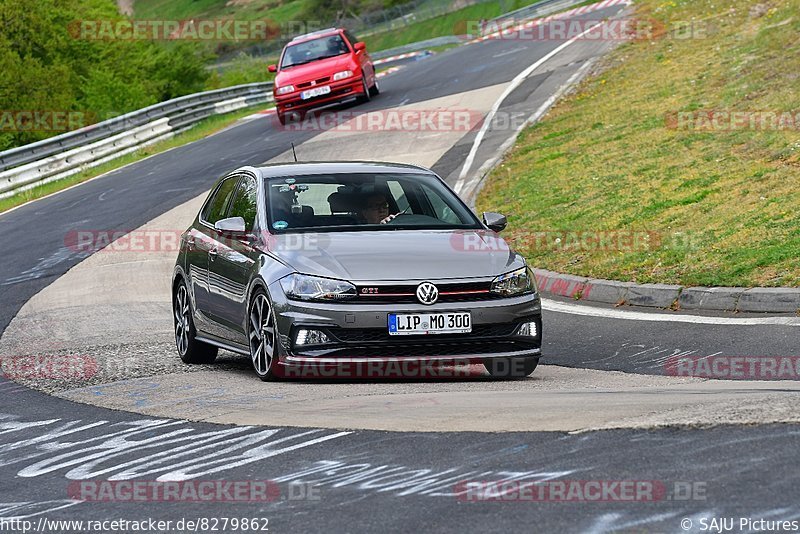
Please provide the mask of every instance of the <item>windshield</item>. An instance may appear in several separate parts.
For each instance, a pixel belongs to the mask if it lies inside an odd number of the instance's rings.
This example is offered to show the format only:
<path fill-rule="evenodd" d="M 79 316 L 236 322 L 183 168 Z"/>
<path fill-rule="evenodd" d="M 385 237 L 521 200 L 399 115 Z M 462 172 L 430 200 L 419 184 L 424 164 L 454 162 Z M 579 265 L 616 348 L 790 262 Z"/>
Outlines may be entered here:
<path fill-rule="evenodd" d="M 266 181 L 269 225 L 273 233 L 300 231 L 338 231 L 416 229 L 455 229 L 482 228 L 481 224 L 468 208 L 434 176 L 425 174 L 359 173 L 272 178 Z"/>
<path fill-rule="evenodd" d="M 285 50 L 281 63 L 281 69 L 286 68 L 326 58 L 338 56 L 350 52 L 344 40 L 338 33 L 334 35 L 303 42 L 295 45 L 289 45 Z"/>

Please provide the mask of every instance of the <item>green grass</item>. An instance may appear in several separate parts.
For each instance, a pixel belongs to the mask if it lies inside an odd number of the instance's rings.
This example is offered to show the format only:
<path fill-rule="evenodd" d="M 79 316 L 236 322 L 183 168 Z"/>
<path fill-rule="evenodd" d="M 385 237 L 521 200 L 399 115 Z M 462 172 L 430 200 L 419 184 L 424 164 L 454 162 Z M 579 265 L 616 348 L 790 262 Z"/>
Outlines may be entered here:
<path fill-rule="evenodd" d="M 665 22 L 703 20 L 709 24 L 706 39 L 663 38 L 622 44 L 605 59 L 603 73 L 586 80 L 573 95 L 560 102 L 542 122 L 524 131 L 502 165 L 490 175 L 476 205 L 481 210 L 496 210 L 509 214 L 509 234 L 517 236 L 521 251 L 538 267 L 587 276 L 642 282 L 678 283 L 687 285 L 800 286 L 800 188 L 796 187 L 800 163 L 800 125 L 794 131 L 696 131 L 666 127 L 666 113 L 687 110 L 800 111 L 800 94 L 797 90 L 800 61 L 800 0 L 772 3 L 768 13 L 760 17 L 750 16 L 756 0 L 639 0 L 636 14 Z M 607 230 L 653 232 L 658 238 L 650 249 L 595 250 L 535 245 L 521 237 L 525 232 L 548 231 L 598 232 Z"/>
<path fill-rule="evenodd" d="M 228 0 L 137 0 L 134 5 L 136 19 L 188 19 L 235 18 L 244 20 L 257 19 L 267 19 L 280 23 L 291 21 L 302 21 L 307 7 L 307 0 L 251 0 L 236 6 L 226 6 Z M 533 3 L 533 0 L 507 0 L 477 4 L 455 11 L 449 14 L 410 24 L 396 29 L 364 36 L 369 51 L 374 52 L 436 37 L 451 35 L 461 35 L 474 28 L 481 19 L 490 19 Z M 245 83 L 268 81 L 274 77 L 266 71 L 267 64 L 277 62 L 277 57 L 252 57 L 248 55 L 243 55 L 218 67 L 206 84 L 208 89 L 213 89 Z M 206 43 L 205 45 L 229 51 L 253 44 L 248 43 Z M 442 51 L 455 45 L 447 45 L 435 51 Z M 580 5 L 592 3 L 598 0 L 588 0 Z"/>
<path fill-rule="evenodd" d="M 198 19 L 235 18 L 241 20 L 270 20 L 278 23 L 289 21 L 300 20 L 308 6 L 308 0 L 240 0 L 237 4 L 227 5 L 229 0 L 134 0 L 134 16 L 138 19 L 151 20 L 175 20 Z"/>
<path fill-rule="evenodd" d="M 504 2 L 487 2 L 470 6 L 451 13 L 423 21 L 412 23 L 405 27 L 371 35 L 365 36 L 364 40 L 367 44 L 368 50 L 375 51 L 387 49 L 437 37 L 453 35 L 462 35 L 476 27 L 479 20 L 498 17 L 504 13 L 534 3 L 530 0 L 515 0 Z"/>
<path fill-rule="evenodd" d="M 141 20 L 257 20 L 270 22 L 270 32 L 277 32 L 269 39 L 276 39 L 273 44 L 278 47 L 283 44 L 281 34 L 296 27 L 303 28 L 303 20 L 308 20 L 309 0 L 239 0 L 235 3 L 224 0 L 135 0 L 134 5 L 134 18 Z M 227 55 L 260 43 L 254 40 L 234 41 L 212 41 L 198 41 L 197 46 L 216 54 Z M 252 79 L 249 81 L 263 81 L 265 74 L 259 79 Z M 317 29 L 320 24 L 316 23 L 310 30 Z M 216 81 L 212 80 L 209 86 L 213 88 Z M 231 85 L 223 82 L 223 86 Z"/>
<path fill-rule="evenodd" d="M 33 188 L 4 199 L 0 199 L 0 213 L 20 205 L 86 181 L 121 167 L 141 160 L 152 155 L 205 138 L 231 125 L 241 118 L 252 114 L 264 106 L 247 108 L 230 114 L 211 117 L 202 121 L 191 128 L 170 139 L 164 140 L 98 166 L 57 181 Z"/>
<path fill-rule="evenodd" d="M 241 55 L 218 70 L 213 71 L 211 76 L 206 83 L 207 89 L 216 89 L 249 83 L 266 82 L 274 80 L 274 73 L 270 73 L 267 68 L 270 63 L 277 63 L 277 58 L 252 57 L 247 55 Z"/>

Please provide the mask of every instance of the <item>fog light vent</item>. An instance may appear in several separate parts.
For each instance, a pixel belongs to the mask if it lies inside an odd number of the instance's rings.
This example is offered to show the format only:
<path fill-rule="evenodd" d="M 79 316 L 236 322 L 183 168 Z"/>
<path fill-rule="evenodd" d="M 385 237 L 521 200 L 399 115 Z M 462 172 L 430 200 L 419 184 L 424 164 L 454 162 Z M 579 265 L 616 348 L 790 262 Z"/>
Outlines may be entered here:
<path fill-rule="evenodd" d="M 519 329 L 518 335 L 523 336 L 535 337 L 538 335 L 538 331 L 536 322 L 528 322 L 522 324 Z"/>
<path fill-rule="evenodd" d="M 314 329 L 300 329 L 297 333 L 295 341 L 295 345 L 318 345 L 331 342 L 331 339 L 323 331 Z"/>

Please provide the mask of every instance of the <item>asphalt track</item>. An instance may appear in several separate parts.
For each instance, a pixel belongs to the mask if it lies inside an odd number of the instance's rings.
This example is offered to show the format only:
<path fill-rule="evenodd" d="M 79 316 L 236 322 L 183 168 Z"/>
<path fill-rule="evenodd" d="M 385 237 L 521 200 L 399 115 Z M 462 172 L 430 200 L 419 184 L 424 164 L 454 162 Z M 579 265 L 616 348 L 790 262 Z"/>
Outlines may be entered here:
<path fill-rule="evenodd" d="M 792 424 L 722 425 L 706 428 L 645 426 L 641 428 L 541 432 L 539 427 L 509 432 L 399 432 L 296 427 L 284 421 L 264 428 L 159 419 L 48 396 L 0 378 L 4 401 L 0 423 L 0 518 L 28 516 L 53 519 L 265 517 L 274 531 L 441 531 L 560 530 L 570 532 L 680 532 L 682 519 L 691 519 L 696 533 L 704 518 L 738 518 L 793 520 L 800 518 L 794 451 L 798 445 L 798 427 Z M 0 216 L 0 244 L 5 252 L 0 267 L 0 327 L 4 330 L 27 302 L 86 258 L 64 246 L 65 233 L 73 229 L 136 228 L 203 193 L 219 175 L 237 166 L 285 157 L 289 142 L 311 148 L 317 132 L 277 132 L 269 121 L 253 120 L 203 140 L 148 159 L 91 182 Z M 628 372 L 630 380 L 676 380 L 663 376 L 665 359 L 678 354 L 786 356 L 795 354 L 796 326 L 776 324 L 701 324 L 647 321 L 552 312 L 545 314 L 545 358 L 554 370 L 568 368 Z M 419 103 L 505 84 L 531 63 L 561 43 L 492 41 L 451 50 L 412 64 L 382 80 L 383 94 L 358 112 Z M 271 503 L 229 503 L 82 502 L 67 499 L 69 482 L 84 479 L 215 480 L 276 480 L 282 495 Z M 657 502 L 470 502 L 455 494 L 460 481 L 535 480 L 660 481 L 669 491 Z M 570 48 L 545 73 L 534 75 L 506 105 L 535 108 L 537 92 L 553 93 L 588 56 Z M 431 165 L 451 182 L 476 134 L 470 131 Z M 758 401 L 738 407 L 760 415 L 798 413 L 784 395 L 775 400 L 753 396 Z M 514 418 L 522 409 L 536 411 L 535 392 L 523 391 L 524 403 L 509 395 L 494 407 L 497 417 Z M 315 483 L 319 496 L 288 499 L 290 482 Z M 489 136 L 475 161 L 483 161 L 506 139 L 503 131 Z M 768 383 L 774 396 L 796 388 L 795 383 Z M 698 489 L 689 500 L 673 490 L 688 483 Z M 604 391 L 591 401 L 602 410 Z M 473 390 L 492 383 L 478 381 L 470 384 Z M 354 384 L 337 384 L 344 394 Z"/>

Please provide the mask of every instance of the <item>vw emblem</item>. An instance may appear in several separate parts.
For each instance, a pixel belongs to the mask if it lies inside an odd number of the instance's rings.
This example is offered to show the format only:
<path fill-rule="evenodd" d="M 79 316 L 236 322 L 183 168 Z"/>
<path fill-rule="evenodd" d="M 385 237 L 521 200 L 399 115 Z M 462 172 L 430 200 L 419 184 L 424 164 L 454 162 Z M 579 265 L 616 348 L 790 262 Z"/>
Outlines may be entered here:
<path fill-rule="evenodd" d="M 418 286 L 416 291 L 416 295 L 419 301 L 423 304 L 429 305 L 433 304 L 437 301 L 439 294 L 438 290 L 436 286 L 429 282 L 423 282 Z"/>
<path fill-rule="evenodd" d="M 316 81 L 311 81 L 310 84 L 311 86 L 315 86 L 316 85 Z"/>

